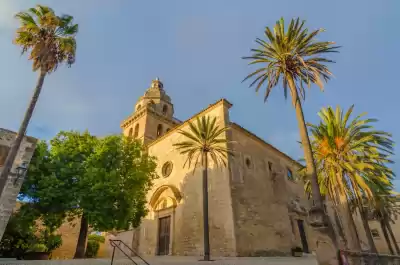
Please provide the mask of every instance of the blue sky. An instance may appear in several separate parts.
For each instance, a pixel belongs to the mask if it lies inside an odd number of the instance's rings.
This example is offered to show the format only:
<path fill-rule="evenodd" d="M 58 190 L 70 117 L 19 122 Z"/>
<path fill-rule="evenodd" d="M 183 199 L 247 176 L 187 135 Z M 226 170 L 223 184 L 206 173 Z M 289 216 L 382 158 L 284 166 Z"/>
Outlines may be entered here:
<path fill-rule="evenodd" d="M 338 62 L 330 67 L 335 76 L 327 85 L 323 93 L 313 86 L 303 105 L 307 122 L 318 122 L 317 113 L 321 107 L 340 105 L 347 108 L 354 103 L 356 113 L 368 112 L 368 116 L 380 119 L 377 128 L 393 133 L 394 141 L 399 142 L 400 125 L 396 116 L 400 111 L 398 100 L 400 93 L 397 87 L 400 36 L 398 26 L 400 15 L 400 0 L 377 1 L 362 0 L 326 2 L 313 0 L 301 1 L 264 1 L 216 0 L 190 1 L 72 0 L 68 1 L 0 0 L 0 127 L 17 130 L 36 81 L 37 74 L 31 71 L 31 65 L 26 56 L 20 56 L 20 49 L 11 43 L 17 24 L 13 17 L 15 13 L 33 6 L 37 3 L 51 6 L 58 14 L 65 13 L 73 15 L 80 27 L 76 64 L 71 68 L 62 67 L 45 80 L 44 88 L 28 131 L 30 135 L 44 139 L 52 138 L 59 130 L 88 130 L 94 134 L 101 135 L 120 132 L 119 123 L 133 111 L 134 104 L 155 77 L 159 76 L 173 101 L 177 118 L 184 120 L 220 98 L 225 97 L 233 104 L 231 119 L 273 144 L 296 159 L 301 157 L 302 153 L 296 142 L 299 138 L 295 113 L 289 101 L 285 101 L 281 88 L 277 87 L 268 102 L 264 105 L 262 93 L 258 95 L 240 81 L 250 70 L 241 57 L 248 55 L 256 37 L 262 37 L 264 26 L 273 25 L 281 15 L 287 20 L 299 16 L 307 21 L 307 27 L 313 29 L 322 27 L 328 30 L 319 36 L 321 40 L 335 41 L 342 46 L 340 53 L 329 56 Z M 399 173 L 400 166 L 396 165 L 395 169 Z M 400 163 L 397 155 L 395 161 Z"/>

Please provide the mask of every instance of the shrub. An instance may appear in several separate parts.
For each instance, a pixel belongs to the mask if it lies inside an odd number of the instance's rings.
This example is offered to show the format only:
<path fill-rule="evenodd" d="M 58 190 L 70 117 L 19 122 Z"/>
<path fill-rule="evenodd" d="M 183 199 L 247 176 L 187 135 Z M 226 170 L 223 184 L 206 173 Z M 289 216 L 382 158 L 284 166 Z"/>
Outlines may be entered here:
<path fill-rule="evenodd" d="M 88 240 L 86 250 L 85 257 L 90 258 L 95 258 L 97 255 L 100 247 L 100 243 L 98 241 L 94 240 Z"/>
<path fill-rule="evenodd" d="M 100 243 L 104 243 L 105 241 L 105 237 L 100 235 L 92 234 L 88 236 L 88 240 L 91 240 L 96 241 Z"/>
<path fill-rule="evenodd" d="M 29 248 L 29 252 L 47 252 L 48 250 L 45 244 L 34 244 Z"/>

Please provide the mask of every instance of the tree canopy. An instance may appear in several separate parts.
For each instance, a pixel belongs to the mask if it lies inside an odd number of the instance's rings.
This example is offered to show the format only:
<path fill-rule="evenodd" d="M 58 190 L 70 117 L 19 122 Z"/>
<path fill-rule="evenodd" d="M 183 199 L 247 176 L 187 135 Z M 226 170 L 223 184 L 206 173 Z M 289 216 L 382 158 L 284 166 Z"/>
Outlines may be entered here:
<path fill-rule="evenodd" d="M 55 227 L 60 226 L 65 217 L 71 218 L 84 216 L 88 226 L 98 231 L 108 231 L 114 229 L 125 229 L 138 226 L 142 217 L 146 215 L 146 194 L 152 185 L 152 180 L 157 177 L 155 172 L 156 164 L 155 159 L 146 155 L 140 142 L 127 137 L 117 135 L 100 138 L 94 137 L 87 132 L 81 133 L 73 131 L 69 132 L 62 131 L 56 137 L 51 140 L 49 145 L 44 142 L 39 143 L 27 173 L 27 177 L 21 190 L 20 197 L 31 201 L 35 210 L 42 216 L 46 216 L 45 221 L 52 222 Z"/>

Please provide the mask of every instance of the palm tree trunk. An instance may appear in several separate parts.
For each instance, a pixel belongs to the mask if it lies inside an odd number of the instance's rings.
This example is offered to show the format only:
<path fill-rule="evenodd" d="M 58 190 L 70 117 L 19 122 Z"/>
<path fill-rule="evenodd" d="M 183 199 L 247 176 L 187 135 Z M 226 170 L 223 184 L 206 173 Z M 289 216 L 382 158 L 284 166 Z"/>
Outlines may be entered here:
<path fill-rule="evenodd" d="M 209 229 L 208 208 L 208 155 L 205 151 L 202 158 L 203 160 L 203 186 L 203 215 L 204 237 L 204 261 L 209 261 L 210 259 L 210 252 L 209 233 Z"/>
<path fill-rule="evenodd" d="M 393 231 L 389 222 L 388 218 L 386 217 L 384 220 L 388 231 L 393 243 L 396 250 L 396 253 L 400 255 L 400 250 L 395 237 Z"/>
<path fill-rule="evenodd" d="M 378 253 L 369 225 L 368 221 L 368 217 L 367 213 L 365 209 L 364 210 L 362 205 L 360 208 L 360 212 L 363 225 L 364 229 L 366 233 L 371 252 L 376 253 Z"/>
<path fill-rule="evenodd" d="M 85 253 L 86 243 L 88 232 L 88 222 L 87 218 L 85 214 L 82 214 L 81 220 L 81 224 L 79 234 L 78 240 L 74 257 L 74 259 L 79 259 L 84 258 Z"/>
<path fill-rule="evenodd" d="M 312 195 L 316 207 L 322 210 L 323 213 L 323 204 L 318 182 L 316 171 L 316 168 L 312 152 L 311 144 L 309 138 L 307 129 L 301 104 L 300 98 L 298 95 L 296 87 L 294 82 L 291 76 L 288 76 L 287 79 L 290 89 L 292 96 L 294 106 L 296 111 L 296 115 L 298 123 L 301 140 L 302 146 L 304 151 L 304 155 L 306 163 L 307 175 L 311 179 Z"/>
<path fill-rule="evenodd" d="M 13 165 L 19 149 L 23 139 L 26 133 L 27 128 L 31 118 L 34 110 L 42 88 L 46 74 L 46 72 L 41 69 L 37 82 L 36 87 L 28 107 L 25 113 L 24 119 L 21 124 L 16 138 L 12 145 L 12 146 L 8 154 L 1 173 L 0 176 L 0 197 L 3 192 Z"/>
<path fill-rule="evenodd" d="M 383 219 L 381 220 L 380 221 L 381 228 L 383 233 L 388 246 L 389 250 L 392 255 L 394 255 L 393 247 L 392 247 L 388 234 L 386 227 L 386 225 Z"/>
<path fill-rule="evenodd" d="M 346 212 L 347 217 L 348 215 L 350 225 L 350 229 L 352 233 L 354 233 L 355 238 L 353 239 L 352 237 L 352 241 L 354 241 L 354 246 L 357 252 L 361 250 L 361 245 L 358 231 L 353 217 L 353 213 L 351 211 L 348 201 L 346 201 L 346 208 L 344 209 Z"/>

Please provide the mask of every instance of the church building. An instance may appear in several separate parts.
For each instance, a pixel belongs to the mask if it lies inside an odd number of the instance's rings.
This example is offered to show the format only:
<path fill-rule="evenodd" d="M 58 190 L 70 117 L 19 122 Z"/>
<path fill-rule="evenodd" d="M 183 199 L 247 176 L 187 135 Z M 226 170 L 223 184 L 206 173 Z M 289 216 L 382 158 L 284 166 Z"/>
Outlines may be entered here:
<path fill-rule="evenodd" d="M 290 255 L 291 247 L 301 247 L 304 252 L 310 252 L 316 248 L 311 229 L 307 221 L 307 213 L 309 202 L 304 194 L 302 183 L 297 182 L 296 174 L 299 164 L 290 157 L 273 146 L 231 120 L 229 113 L 232 104 L 225 99 L 220 99 L 197 113 L 185 122 L 174 118 L 174 106 L 161 81 L 156 78 L 136 103 L 133 113 L 121 123 L 123 133 L 143 141 L 150 155 L 155 156 L 158 164 L 157 171 L 159 176 L 147 197 L 149 211 L 139 227 L 132 232 L 132 248 L 142 255 L 183 255 L 200 256 L 203 252 L 202 191 L 202 169 L 183 167 L 186 157 L 180 154 L 172 145 L 185 139 L 177 130 L 188 130 L 188 122 L 205 115 L 217 118 L 217 122 L 220 127 L 229 126 L 230 130 L 223 136 L 233 142 L 230 147 L 236 154 L 228 159 L 226 168 L 217 168 L 211 162 L 209 166 L 209 223 L 211 256 L 261 256 Z"/>

